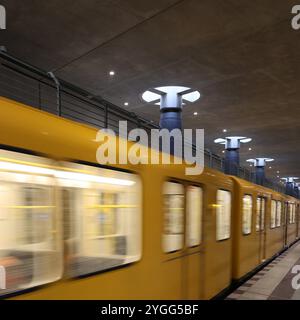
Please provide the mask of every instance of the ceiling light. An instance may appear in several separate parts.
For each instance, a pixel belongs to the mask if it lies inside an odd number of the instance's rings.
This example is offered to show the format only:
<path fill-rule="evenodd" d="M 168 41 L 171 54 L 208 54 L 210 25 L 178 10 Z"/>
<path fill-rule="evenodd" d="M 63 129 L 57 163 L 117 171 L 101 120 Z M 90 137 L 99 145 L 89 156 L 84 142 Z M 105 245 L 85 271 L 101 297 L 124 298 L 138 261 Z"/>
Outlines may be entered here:
<path fill-rule="evenodd" d="M 200 92 L 196 90 L 191 89 L 187 87 L 177 86 L 165 86 L 163 87 L 159 87 L 147 90 L 142 95 L 142 99 L 148 103 L 150 103 L 164 107 L 166 102 L 168 106 L 168 104 L 180 101 L 181 106 L 188 103 L 192 103 L 196 101 L 200 98 Z"/>
<path fill-rule="evenodd" d="M 269 165 L 269 169 L 272 169 L 271 165 L 270 167 Z"/>
<path fill-rule="evenodd" d="M 252 148 L 251 147 L 247 150 L 252 151 Z"/>
<path fill-rule="evenodd" d="M 194 112 L 193 115 L 196 116 L 198 115 L 198 112 Z"/>
<path fill-rule="evenodd" d="M 129 104 L 130 103 L 126 102 L 125 101 L 124 106 L 128 106 Z"/>
<path fill-rule="evenodd" d="M 251 141 L 252 139 L 250 138 L 238 136 L 229 136 L 231 137 L 219 138 L 215 139 L 214 142 L 218 144 L 223 144 L 225 145 L 225 149 L 239 149 L 240 147 L 240 143 L 246 143 Z"/>
<path fill-rule="evenodd" d="M 224 134 L 226 131 L 227 133 L 227 129 L 223 129 Z"/>
<path fill-rule="evenodd" d="M 250 138 L 243 138 L 245 139 L 241 139 L 240 142 L 245 143 L 251 142 L 253 140 Z"/>
<path fill-rule="evenodd" d="M 115 73 L 112 69 L 109 73 L 110 76 L 114 76 L 115 74 Z"/>

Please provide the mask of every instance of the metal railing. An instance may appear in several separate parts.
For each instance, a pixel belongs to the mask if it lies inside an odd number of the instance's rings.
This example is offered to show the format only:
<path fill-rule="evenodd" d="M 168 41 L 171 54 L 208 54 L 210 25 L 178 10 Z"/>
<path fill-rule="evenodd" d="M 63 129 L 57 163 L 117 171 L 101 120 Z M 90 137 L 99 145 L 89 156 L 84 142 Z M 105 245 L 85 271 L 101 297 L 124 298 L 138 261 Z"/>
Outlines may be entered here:
<path fill-rule="evenodd" d="M 128 131 L 134 128 L 142 128 L 147 131 L 156 128 L 160 127 L 156 124 L 135 114 L 117 106 L 104 99 L 68 82 L 56 77 L 54 73 L 43 70 L 14 57 L 9 54 L 0 46 L 0 95 L 8 98 L 57 115 L 98 128 L 109 128 L 118 133 L 118 125 L 119 121 L 126 120 L 128 125 Z M 208 150 L 205 150 L 205 166 L 224 172 L 224 159 Z M 238 176 L 249 181 L 254 182 L 255 178 L 250 170 L 240 166 Z M 268 181 L 265 185 L 280 192 L 284 192 L 283 186 Z"/>

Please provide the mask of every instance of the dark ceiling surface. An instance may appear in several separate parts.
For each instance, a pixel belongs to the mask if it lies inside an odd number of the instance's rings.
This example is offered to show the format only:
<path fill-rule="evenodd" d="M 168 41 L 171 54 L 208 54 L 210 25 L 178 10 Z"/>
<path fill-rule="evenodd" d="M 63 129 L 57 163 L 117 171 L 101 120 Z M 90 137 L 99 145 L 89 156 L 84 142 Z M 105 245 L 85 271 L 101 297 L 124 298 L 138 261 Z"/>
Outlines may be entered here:
<path fill-rule="evenodd" d="M 187 106 L 183 112 L 184 128 L 205 128 L 206 147 L 221 155 L 222 146 L 214 145 L 213 140 L 224 135 L 222 130 L 226 128 L 229 135 L 241 135 L 253 138 L 253 142 L 241 149 L 242 164 L 246 165 L 245 159 L 260 156 L 273 157 L 275 161 L 269 171 L 269 177 L 275 177 L 280 169 L 280 176 L 289 175 L 300 176 L 300 137 L 300 108 L 300 32 L 291 28 L 292 6 L 296 4 L 294 0 L 103 0 L 69 0 L 33 1 L 0 0 L 7 10 L 7 30 L 0 32 L 1 45 L 5 45 L 9 53 L 49 71 L 53 71 L 60 77 L 84 88 L 124 108 L 124 101 L 130 102 L 127 109 L 157 122 L 159 118 L 159 107 L 143 104 L 139 95 L 148 88 L 166 85 L 180 85 L 192 87 L 200 91 L 201 97 L 197 103 Z M 111 69 L 116 73 L 114 77 L 107 75 Z M 198 116 L 192 115 L 197 110 Z"/>

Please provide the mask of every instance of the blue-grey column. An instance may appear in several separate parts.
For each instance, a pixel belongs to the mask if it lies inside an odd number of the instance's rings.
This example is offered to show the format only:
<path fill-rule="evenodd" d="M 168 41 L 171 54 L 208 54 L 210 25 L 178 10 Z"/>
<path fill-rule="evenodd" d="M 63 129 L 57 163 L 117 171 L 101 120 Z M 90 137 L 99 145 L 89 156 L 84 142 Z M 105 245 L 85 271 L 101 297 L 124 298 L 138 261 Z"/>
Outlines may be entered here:
<path fill-rule="evenodd" d="M 226 174 L 238 176 L 238 172 L 240 164 L 239 148 L 228 148 L 227 150 L 226 148 L 225 155 L 224 170 Z"/>
<path fill-rule="evenodd" d="M 292 196 L 294 195 L 294 183 L 291 181 L 287 181 L 286 184 L 286 194 Z"/>
<path fill-rule="evenodd" d="M 265 171 L 265 167 L 267 162 L 271 162 L 275 160 L 274 159 L 261 157 L 260 158 L 250 159 L 247 160 L 247 162 L 250 162 L 254 163 L 255 169 L 255 180 L 256 184 L 263 185 L 265 185 L 266 180 Z"/>
<path fill-rule="evenodd" d="M 182 112 L 181 108 L 164 108 L 159 111 L 161 111 L 160 116 L 160 129 L 166 129 L 170 131 L 170 132 L 174 129 L 178 129 L 182 130 Z M 173 155 L 175 154 L 175 142 L 173 138 L 171 138 L 170 141 L 170 154 Z M 163 151 L 162 142 L 162 138 L 161 136 L 159 141 L 160 149 L 162 151 Z M 183 156 L 183 152 L 182 151 L 181 155 L 176 152 L 177 157 L 178 156 Z M 183 141 L 182 143 L 182 149 L 183 147 Z"/>
<path fill-rule="evenodd" d="M 161 97 L 160 106 L 160 129 L 167 129 L 170 131 L 174 129 L 182 129 L 182 97 L 180 93 L 176 89 L 171 87 L 167 93 L 162 93 Z"/>
<path fill-rule="evenodd" d="M 299 188 L 297 184 L 294 184 L 294 196 L 295 198 L 299 198 Z"/>
<path fill-rule="evenodd" d="M 178 129 L 182 130 L 182 97 L 180 93 L 175 88 L 171 88 L 168 92 L 161 95 L 160 108 L 160 129 L 168 129 L 170 132 L 174 129 Z M 175 143 L 174 139 L 170 139 L 170 154 L 175 154 Z M 162 151 L 162 139 L 160 139 L 160 148 Z M 180 156 L 177 151 L 177 156 Z"/>
<path fill-rule="evenodd" d="M 180 108 L 162 108 L 160 111 L 160 129 L 167 129 L 171 131 L 174 129 L 182 129 L 182 109 Z"/>
<path fill-rule="evenodd" d="M 265 166 L 256 166 L 256 184 L 262 185 L 262 187 L 265 183 Z"/>

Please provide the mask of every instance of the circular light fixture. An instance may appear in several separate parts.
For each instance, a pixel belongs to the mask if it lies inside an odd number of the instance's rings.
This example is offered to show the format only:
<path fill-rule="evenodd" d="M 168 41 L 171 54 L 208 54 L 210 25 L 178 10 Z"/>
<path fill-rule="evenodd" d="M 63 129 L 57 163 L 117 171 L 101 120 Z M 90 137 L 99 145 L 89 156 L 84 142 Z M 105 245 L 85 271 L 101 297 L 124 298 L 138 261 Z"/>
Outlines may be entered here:
<path fill-rule="evenodd" d="M 142 99 L 148 103 L 151 103 L 157 105 L 161 105 L 162 99 L 162 98 L 166 96 L 170 97 L 170 101 L 172 101 L 173 97 L 180 96 L 182 100 L 182 105 L 183 105 L 194 102 L 200 98 L 200 92 L 187 87 L 179 86 L 164 86 L 162 87 L 158 87 L 145 91 L 142 95 Z"/>
<path fill-rule="evenodd" d="M 225 145 L 225 149 L 230 149 L 228 148 L 235 149 L 239 149 L 241 143 L 247 143 L 253 140 L 250 138 L 245 137 L 241 136 L 230 136 L 228 137 L 222 138 L 218 138 L 214 140 L 214 143 L 221 144 Z"/>
<path fill-rule="evenodd" d="M 252 148 L 251 147 L 247 150 L 252 151 Z"/>
<path fill-rule="evenodd" d="M 253 166 L 260 167 L 264 167 L 266 164 L 266 162 L 270 162 L 274 161 L 274 159 L 268 158 L 256 158 L 254 159 L 250 159 L 246 160 L 246 161 L 251 163 L 255 165 Z M 270 165 L 269 169 L 273 168 Z"/>
<path fill-rule="evenodd" d="M 109 73 L 110 76 L 114 76 L 115 74 L 115 73 L 112 69 Z"/>
<path fill-rule="evenodd" d="M 128 106 L 129 104 L 130 103 L 126 102 L 125 101 L 124 106 Z"/>
<path fill-rule="evenodd" d="M 226 133 L 227 131 L 227 129 L 223 129 L 223 132 Z"/>
<path fill-rule="evenodd" d="M 193 115 L 196 116 L 198 115 L 198 112 L 194 112 Z"/>

